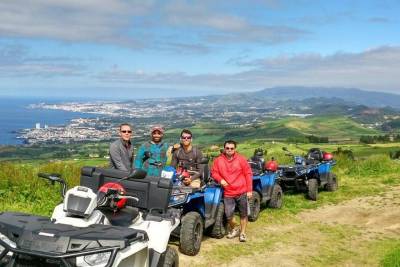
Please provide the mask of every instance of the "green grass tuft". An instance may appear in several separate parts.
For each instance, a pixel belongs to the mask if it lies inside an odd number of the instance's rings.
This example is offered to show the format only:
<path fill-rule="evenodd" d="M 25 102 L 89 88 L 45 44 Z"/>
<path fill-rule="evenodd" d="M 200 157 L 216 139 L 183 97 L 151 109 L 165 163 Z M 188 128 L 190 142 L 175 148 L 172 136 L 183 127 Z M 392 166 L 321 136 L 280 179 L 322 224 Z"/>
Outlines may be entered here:
<path fill-rule="evenodd" d="M 384 267 L 400 267 L 400 243 L 398 243 L 392 250 L 385 255 L 381 262 L 381 265 Z"/>

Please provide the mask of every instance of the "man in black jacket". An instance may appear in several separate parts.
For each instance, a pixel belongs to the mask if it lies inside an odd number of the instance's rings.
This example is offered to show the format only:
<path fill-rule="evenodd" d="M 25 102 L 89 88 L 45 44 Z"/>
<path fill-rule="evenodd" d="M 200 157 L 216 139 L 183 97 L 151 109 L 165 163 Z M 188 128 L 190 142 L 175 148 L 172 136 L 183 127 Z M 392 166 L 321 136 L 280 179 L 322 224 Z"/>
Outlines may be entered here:
<path fill-rule="evenodd" d="M 130 124 L 124 123 L 119 126 L 119 134 L 120 138 L 112 143 L 111 143 L 109 151 L 110 161 L 110 167 L 116 169 L 130 172 L 133 167 L 133 162 L 134 158 L 133 153 L 134 152 L 133 147 L 131 143 L 132 132 L 132 128 Z"/>

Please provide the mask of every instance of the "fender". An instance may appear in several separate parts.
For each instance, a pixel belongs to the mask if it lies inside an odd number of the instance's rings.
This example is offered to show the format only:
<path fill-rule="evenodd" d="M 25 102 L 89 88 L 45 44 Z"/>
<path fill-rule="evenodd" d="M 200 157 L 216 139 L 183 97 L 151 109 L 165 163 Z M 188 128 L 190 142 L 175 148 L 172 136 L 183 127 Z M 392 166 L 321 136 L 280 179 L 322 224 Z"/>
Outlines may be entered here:
<path fill-rule="evenodd" d="M 171 220 L 153 221 L 149 221 L 141 219 L 129 228 L 147 231 L 146 232 L 149 238 L 148 247 L 161 254 L 165 251 L 168 245 L 168 242 L 170 238 L 170 234 L 174 229 L 178 227 L 180 223 L 180 219 Z"/>

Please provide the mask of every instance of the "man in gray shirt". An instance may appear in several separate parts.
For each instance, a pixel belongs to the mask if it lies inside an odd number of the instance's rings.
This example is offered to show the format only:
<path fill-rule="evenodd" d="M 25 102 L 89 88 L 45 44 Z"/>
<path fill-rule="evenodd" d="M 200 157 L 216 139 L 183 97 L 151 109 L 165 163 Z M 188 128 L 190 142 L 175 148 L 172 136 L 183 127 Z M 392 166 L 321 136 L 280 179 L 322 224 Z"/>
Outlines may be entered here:
<path fill-rule="evenodd" d="M 119 134 L 120 138 L 112 143 L 111 144 L 109 149 L 110 161 L 110 167 L 116 169 L 130 172 L 133 167 L 133 147 L 131 143 L 132 132 L 132 128 L 130 124 L 124 123 L 119 126 Z"/>

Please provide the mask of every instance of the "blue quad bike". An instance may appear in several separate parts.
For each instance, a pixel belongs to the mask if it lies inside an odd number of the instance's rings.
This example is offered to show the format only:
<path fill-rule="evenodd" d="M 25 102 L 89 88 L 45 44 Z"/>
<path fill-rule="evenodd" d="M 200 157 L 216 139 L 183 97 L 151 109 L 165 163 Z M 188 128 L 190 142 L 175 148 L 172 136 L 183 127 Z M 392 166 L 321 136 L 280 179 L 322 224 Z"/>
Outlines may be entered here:
<path fill-rule="evenodd" d="M 297 155 L 293 155 L 286 147 L 281 148 L 287 153 L 285 154 L 294 158 L 294 165 L 283 165 L 279 166 L 279 182 L 284 190 L 294 189 L 295 191 L 307 192 L 307 197 L 311 200 L 316 201 L 318 197 L 318 192 L 320 188 L 324 189 L 327 191 L 336 191 L 338 188 L 338 180 L 336 175 L 332 172 L 332 168 L 336 163 L 331 153 L 324 152 L 318 148 L 313 148 L 309 150 L 305 157 Z"/>
<path fill-rule="evenodd" d="M 259 215 L 262 204 L 267 206 L 271 208 L 281 208 L 283 203 L 283 192 L 281 187 L 278 182 L 279 178 L 277 169 L 278 165 L 273 159 L 271 161 L 265 162 L 263 156 L 264 152 L 258 148 L 253 155 L 248 161 L 253 173 L 253 192 L 252 197 L 249 201 L 249 208 L 250 212 L 248 218 L 249 221 L 253 222 L 257 220 Z"/>
<path fill-rule="evenodd" d="M 169 204 L 169 210 L 179 218 L 181 222 L 179 226 L 173 231 L 171 235 L 179 239 L 179 249 L 184 254 L 192 256 L 196 255 L 200 250 L 203 234 L 203 232 L 214 238 L 220 239 L 225 235 L 226 231 L 225 227 L 226 221 L 224 217 L 223 190 L 220 185 L 214 182 L 210 177 L 208 166 L 208 159 L 204 158 L 201 162 L 202 166 L 201 170 L 203 178 L 201 188 L 194 188 L 181 184 L 185 176 L 178 172 L 172 167 L 166 167 L 162 172 L 161 176 L 171 178 L 174 184 Z"/>

